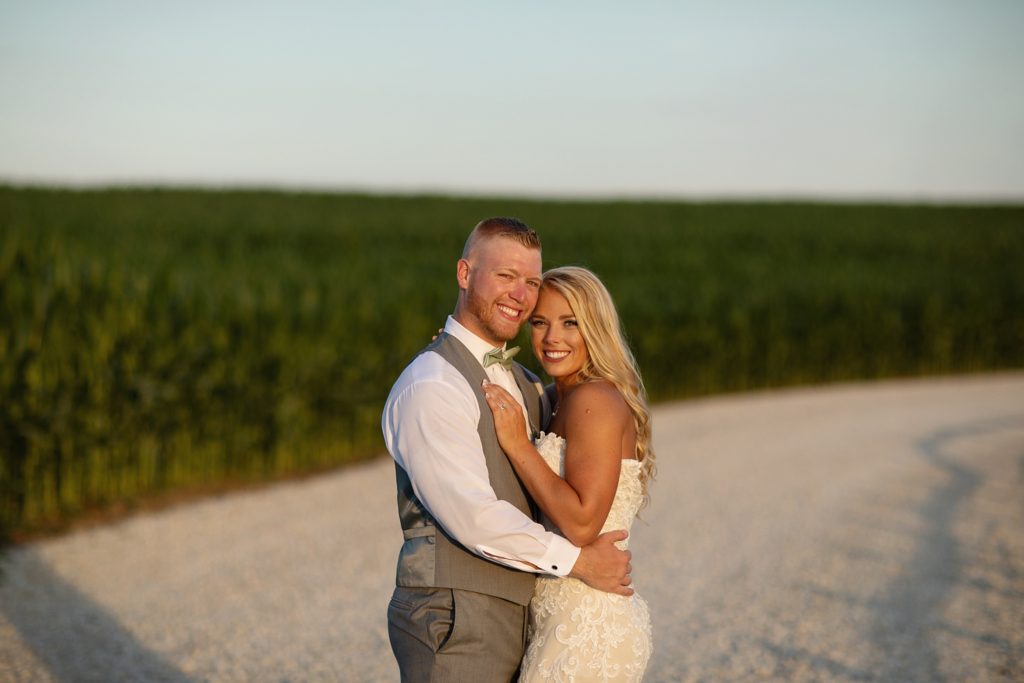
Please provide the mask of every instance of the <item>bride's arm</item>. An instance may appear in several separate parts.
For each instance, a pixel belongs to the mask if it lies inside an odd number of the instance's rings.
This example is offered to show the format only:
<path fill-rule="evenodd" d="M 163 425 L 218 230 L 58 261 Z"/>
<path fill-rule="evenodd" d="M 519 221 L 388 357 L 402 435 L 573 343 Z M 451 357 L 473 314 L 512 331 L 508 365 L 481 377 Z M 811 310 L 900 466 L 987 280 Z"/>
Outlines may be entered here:
<path fill-rule="evenodd" d="M 559 409 L 563 421 L 566 440 L 565 479 L 560 478 L 545 462 L 527 436 L 521 410 L 502 410 L 499 405 L 516 406 L 514 399 L 497 385 L 489 384 L 484 388 L 488 403 L 494 416 L 499 443 L 522 481 L 540 508 L 569 540 L 579 546 L 587 545 L 597 538 L 609 512 L 615 493 L 621 468 L 621 447 L 624 430 L 629 424 L 628 408 L 613 386 L 602 382 L 593 382 L 578 386 Z"/>

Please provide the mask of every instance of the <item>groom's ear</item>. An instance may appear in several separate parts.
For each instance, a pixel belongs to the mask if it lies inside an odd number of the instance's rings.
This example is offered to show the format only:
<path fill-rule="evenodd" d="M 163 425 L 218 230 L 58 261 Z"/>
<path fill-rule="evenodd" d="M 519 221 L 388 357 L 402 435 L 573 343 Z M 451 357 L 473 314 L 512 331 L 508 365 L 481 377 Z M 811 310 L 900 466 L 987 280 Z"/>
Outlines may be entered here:
<path fill-rule="evenodd" d="M 468 289 L 470 265 L 467 259 L 460 259 L 457 264 L 456 274 L 459 288 L 463 290 Z"/>

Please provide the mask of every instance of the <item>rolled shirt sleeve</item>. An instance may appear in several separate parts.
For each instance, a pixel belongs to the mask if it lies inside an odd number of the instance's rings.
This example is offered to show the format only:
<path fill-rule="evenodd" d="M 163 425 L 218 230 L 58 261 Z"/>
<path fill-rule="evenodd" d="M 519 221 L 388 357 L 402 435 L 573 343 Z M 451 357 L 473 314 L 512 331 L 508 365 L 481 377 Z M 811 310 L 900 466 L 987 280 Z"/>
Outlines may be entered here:
<path fill-rule="evenodd" d="M 509 502 L 498 499 L 491 485 L 477 429 L 480 413 L 479 405 L 466 380 L 454 370 L 447 372 L 447 376 L 421 377 L 411 381 L 397 383 L 385 407 L 382 426 L 388 450 L 409 476 L 415 495 L 442 527 L 463 546 L 481 556 L 520 570 L 566 576 L 572 568 L 581 550 L 562 537 L 549 531 L 525 515 Z M 420 358 L 430 364 L 447 363 L 431 352 L 436 360 Z"/>

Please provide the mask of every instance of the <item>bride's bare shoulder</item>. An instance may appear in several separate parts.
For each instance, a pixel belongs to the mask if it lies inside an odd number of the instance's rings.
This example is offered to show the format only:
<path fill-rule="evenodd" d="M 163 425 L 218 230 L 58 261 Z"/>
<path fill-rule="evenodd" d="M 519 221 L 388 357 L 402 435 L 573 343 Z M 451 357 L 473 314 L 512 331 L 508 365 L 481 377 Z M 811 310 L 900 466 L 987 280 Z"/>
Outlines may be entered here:
<path fill-rule="evenodd" d="M 565 398 L 565 405 L 560 410 L 566 412 L 566 417 L 579 418 L 587 417 L 604 419 L 612 419 L 625 417 L 629 415 L 629 408 L 621 394 L 615 386 L 609 382 L 602 380 L 597 380 L 583 383 L 577 387 Z"/>

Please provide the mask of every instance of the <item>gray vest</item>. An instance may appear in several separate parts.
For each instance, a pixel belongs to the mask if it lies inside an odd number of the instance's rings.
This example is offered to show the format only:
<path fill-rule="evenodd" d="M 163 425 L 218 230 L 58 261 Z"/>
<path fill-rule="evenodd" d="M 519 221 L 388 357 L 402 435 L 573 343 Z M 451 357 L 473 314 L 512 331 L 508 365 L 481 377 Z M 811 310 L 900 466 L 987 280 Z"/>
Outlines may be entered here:
<path fill-rule="evenodd" d="M 469 551 L 437 524 L 415 495 L 408 474 L 396 464 L 397 498 L 400 520 L 405 540 L 398 558 L 396 582 L 398 586 L 454 588 L 495 596 L 522 605 L 528 605 L 533 592 L 534 576 L 485 559 Z M 443 332 L 435 341 L 421 352 L 433 351 L 437 353 L 463 375 L 473 389 L 480 406 L 479 434 L 487 466 L 490 483 L 498 498 L 509 502 L 528 517 L 537 519 L 530 499 L 498 443 L 491 412 L 486 402 L 481 386 L 486 375 L 480 363 L 459 340 Z M 538 379 L 515 363 L 512 371 L 523 397 L 529 414 L 531 432 L 535 433 L 549 413 L 547 398 Z"/>

